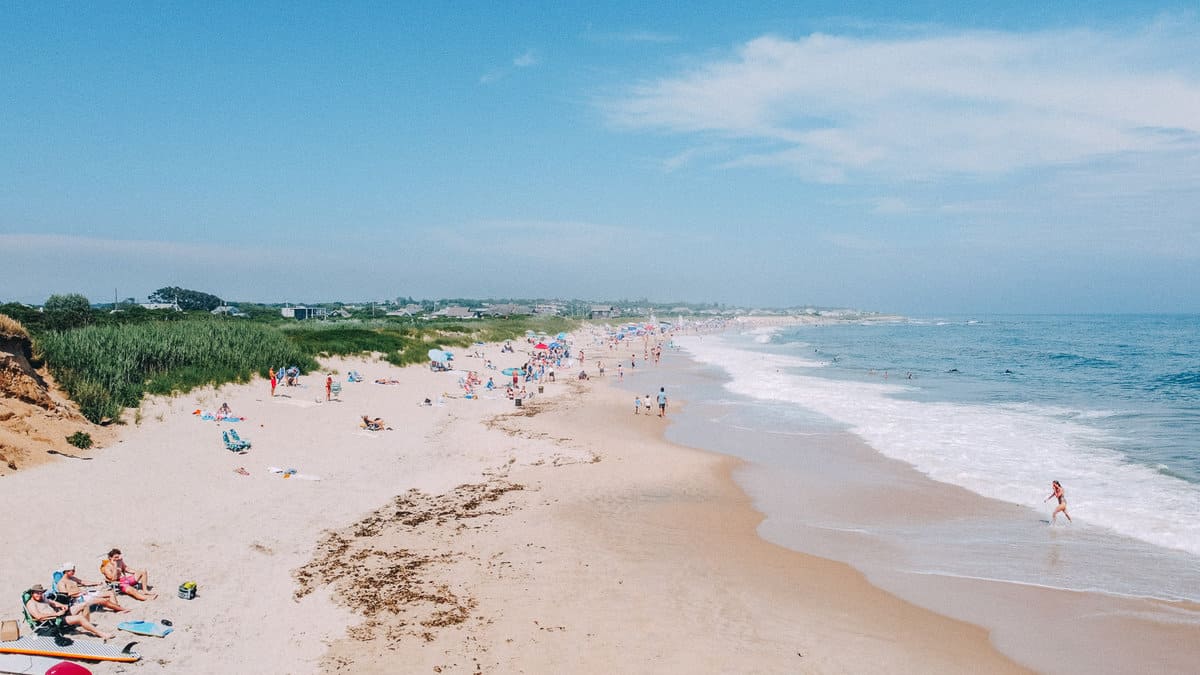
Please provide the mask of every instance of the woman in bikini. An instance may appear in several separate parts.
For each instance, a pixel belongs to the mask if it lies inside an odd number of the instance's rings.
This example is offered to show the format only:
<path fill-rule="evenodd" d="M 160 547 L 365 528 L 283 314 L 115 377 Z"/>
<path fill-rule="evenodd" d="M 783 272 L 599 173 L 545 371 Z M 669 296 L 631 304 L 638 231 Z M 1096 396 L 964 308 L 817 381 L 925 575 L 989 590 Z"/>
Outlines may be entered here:
<path fill-rule="evenodd" d="M 1065 498 L 1065 494 L 1059 481 L 1055 480 L 1052 483 L 1052 493 L 1043 501 L 1048 501 L 1052 498 L 1057 498 L 1058 504 L 1052 516 L 1052 524 L 1056 522 L 1057 513 L 1062 512 L 1069 522 L 1073 522 L 1067 510 L 1067 504 Z"/>

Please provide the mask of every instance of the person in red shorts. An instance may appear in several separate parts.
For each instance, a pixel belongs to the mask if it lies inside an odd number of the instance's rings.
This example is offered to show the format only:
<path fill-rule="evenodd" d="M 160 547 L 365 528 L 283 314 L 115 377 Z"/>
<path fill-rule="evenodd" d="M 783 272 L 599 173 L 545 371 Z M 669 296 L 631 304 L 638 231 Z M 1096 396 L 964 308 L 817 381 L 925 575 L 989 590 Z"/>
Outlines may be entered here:
<path fill-rule="evenodd" d="M 101 573 L 109 583 L 117 585 L 122 593 L 141 601 L 157 598 L 157 594 L 140 591 L 137 587 L 140 583 L 143 590 L 149 591 L 148 570 L 137 570 L 127 566 L 119 549 L 115 548 L 109 552 L 107 557 L 100 566 Z"/>

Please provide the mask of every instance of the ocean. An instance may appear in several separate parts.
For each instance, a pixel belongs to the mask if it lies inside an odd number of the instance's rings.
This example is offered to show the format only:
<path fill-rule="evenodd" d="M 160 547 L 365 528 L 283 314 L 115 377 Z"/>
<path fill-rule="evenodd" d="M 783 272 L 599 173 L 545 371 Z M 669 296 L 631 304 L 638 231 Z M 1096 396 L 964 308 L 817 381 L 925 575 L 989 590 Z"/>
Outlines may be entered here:
<path fill-rule="evenodd" d="M 687 399 L 688 408 L 667 434 L 672 440 L 739 456 L 749 462 L 738 478 L 767 517 L 759 532 L 782 546 L 850 562 L 876 580 L 893 573 L 957 577 L 1167 600 L 1200 600 L 1200 316 L 1119 316 L 984 316 L 831 323 L 675 337 L 674 344 L 693 360 L 692 372 L 679 375 L 669 390 Z M 1074 522 L 1049 525 L 1051 480 L 1062 481 Z M 921 501 L 930 492 L 948 495 L 917 516 L 886 507 L 890 498 Z M 857 437 L 870 451 L 859 454 L 821 441 L 839 434 Z M 912 470 L 921 475 L 921 483 L 905 477 Z M 958 499 L 958 488 L 978 496 Z"/>

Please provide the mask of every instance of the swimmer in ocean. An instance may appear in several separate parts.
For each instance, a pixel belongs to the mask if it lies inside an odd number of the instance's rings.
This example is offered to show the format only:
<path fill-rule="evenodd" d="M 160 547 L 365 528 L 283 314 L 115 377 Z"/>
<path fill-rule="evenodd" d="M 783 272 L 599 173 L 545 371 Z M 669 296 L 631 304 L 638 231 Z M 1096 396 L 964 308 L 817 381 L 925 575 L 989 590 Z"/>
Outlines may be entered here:
<path fill-rule="evenodd" d="M 1052 483 L 1052 493 L 1043 501 L 1048 501 L 1052 498 L 1057 498 L 1058 504 L 1052 516 L 1051 524 L 1055 524 L 1058 512 L 1062 512 L 1069 522 L 1073 522 L 1067 510 L 1067 504 L 1065 498 L 1065 494 L 1059 481 L 1055 480 Z"/>

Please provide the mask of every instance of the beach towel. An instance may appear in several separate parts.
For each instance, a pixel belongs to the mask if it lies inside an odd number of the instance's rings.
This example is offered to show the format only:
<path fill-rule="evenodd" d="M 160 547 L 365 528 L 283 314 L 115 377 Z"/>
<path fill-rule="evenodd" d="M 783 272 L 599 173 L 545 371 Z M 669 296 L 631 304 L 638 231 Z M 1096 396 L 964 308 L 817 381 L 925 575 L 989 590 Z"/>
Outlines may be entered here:
<path fill-rule="evenodd" d="M 267 471 L 273 474 L 276 474 L 286 478 L 309 481 L 321 481 L 320 477 L 315 475 L 299 473 L 297 469 L 293 468 L 284 469 L 277 467 L 268 467 Z"/>

